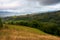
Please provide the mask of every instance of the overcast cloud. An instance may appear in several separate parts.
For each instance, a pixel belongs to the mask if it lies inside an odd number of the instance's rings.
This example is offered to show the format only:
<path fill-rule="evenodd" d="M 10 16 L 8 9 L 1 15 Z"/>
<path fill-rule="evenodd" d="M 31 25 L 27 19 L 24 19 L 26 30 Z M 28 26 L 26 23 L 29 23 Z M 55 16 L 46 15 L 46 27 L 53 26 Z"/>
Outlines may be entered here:
<path fill-rule="evenodd" d="M 36 2 L 36 1 L 43 5 L 50 5 L 58 3 L 60 3 L 60 0 L 27 0 L 30 1 Z"/>
<path fill-rule="evenodd" d="M 21 12 L 25 13 L 29 13 L 40 12 L 44 12 L 51 11 L 60 10 L 60 0 L 0 0 L 0 11 L 6 11 L 10 12 L 23 13 Z M 1 12 L 0 15 L 3 15 Z M 6 15 L 8 14 L 3 14 Z M 9 15 L 10 15 L 10 14 L 9 13 Z M 11 13 L 11 15 L 12 15 L 12 14 Z"/>

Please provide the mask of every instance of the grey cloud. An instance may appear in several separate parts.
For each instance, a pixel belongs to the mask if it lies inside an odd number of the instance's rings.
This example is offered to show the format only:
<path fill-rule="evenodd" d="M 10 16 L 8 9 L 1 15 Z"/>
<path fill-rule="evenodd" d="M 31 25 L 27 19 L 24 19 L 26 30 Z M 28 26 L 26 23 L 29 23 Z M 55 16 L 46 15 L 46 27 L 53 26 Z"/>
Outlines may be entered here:
<path fill-rule="evenodd" d="M 55 4 L 60 3 L 60 0 L 28 0 L 31 1 L 36 2 L 36 1 L 41 3 L 39 4 L 46 5 L 51 5 Z"/>

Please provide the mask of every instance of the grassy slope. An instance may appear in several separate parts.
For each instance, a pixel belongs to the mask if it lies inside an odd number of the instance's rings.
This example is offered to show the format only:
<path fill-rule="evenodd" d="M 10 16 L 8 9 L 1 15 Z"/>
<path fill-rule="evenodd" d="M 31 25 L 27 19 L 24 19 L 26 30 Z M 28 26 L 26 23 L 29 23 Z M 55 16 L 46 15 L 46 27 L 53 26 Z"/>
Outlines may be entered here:
<path fill-rule="evenodd" d="M 1 30 L 0 31 L 0 40 L 60 40 L 59 37 L 54 37 L 56 36 L 49 35 L 37 29 L 28 27 L 15 25 L 6 25 L 6 28 L 5 28 Z"/>

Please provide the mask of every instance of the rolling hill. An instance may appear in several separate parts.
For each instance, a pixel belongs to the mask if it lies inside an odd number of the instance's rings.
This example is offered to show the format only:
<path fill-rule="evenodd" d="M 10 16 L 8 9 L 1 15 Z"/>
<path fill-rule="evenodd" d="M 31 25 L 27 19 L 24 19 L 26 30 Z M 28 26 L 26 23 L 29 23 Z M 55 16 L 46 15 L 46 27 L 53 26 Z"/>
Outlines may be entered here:
<path fill-rule="evenodd" d="M 13 40 L 60 40 L 60 15 L 60 11 L 55 11 L 57 12 L 53 12 L 41 13 L 37 13 L 24 15 L 19 16 L 15 16 L 5 17 L 3 18 L 3 22 L 5 25 L 5 27 L 8 29 L 2 29 L 0 34 L 2 35 L 1 38 L 2 39 L 6 38 L 4 39 L 9 40 L 7 39 Z M 58 35 L 59 37 L 57 37 Z M 8 25 L 6 25 L 6 24 L 7 24 Z M 7 35 L 8 35 L 8 36 L 7 37 Z M 53 37 L 53 35 L 54 35 L 54 36 Z M 6 37 L 3 37 L 4 36 Z M 13 37 L 13 38 L 12 39 L 12 37 Z"/>
<path fill-rule="evenodd" d="M 5 24 L 3 29 L 0 30 L 0 40 L 60 40 L 60 37 L 55 36 L 47 34 L 37 29 L 24 26 L 14 25 L 7 25 Z"/>
<path fill-rule="evenodd" d="M 50 34 L 56 35 L 60 36 L 60 11 L 54 11 L 56 12 L 52 12 L 40 13 L 36 13 L 24 15 L 20 16 L 16 16 L 6 17 L 2 20 L 6 21 L 8 24 L 20 25 L 27 26 L 31 27 L 36 28 Z"/>

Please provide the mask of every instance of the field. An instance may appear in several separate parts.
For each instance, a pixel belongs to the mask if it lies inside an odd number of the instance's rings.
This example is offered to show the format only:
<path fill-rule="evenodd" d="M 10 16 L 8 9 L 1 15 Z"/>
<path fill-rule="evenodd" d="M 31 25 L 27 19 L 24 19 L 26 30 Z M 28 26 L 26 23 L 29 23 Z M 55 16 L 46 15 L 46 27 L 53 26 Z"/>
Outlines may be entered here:
<path fill-rule="evenodd" d="M 24 26 L 14 25 L 4 25 L 5 27 L 4 28 L 0 30 L 0 40 L 60 40 L 60 37 L 55 36 L 48 34 L 45 33 L 37 29 Z"/>

